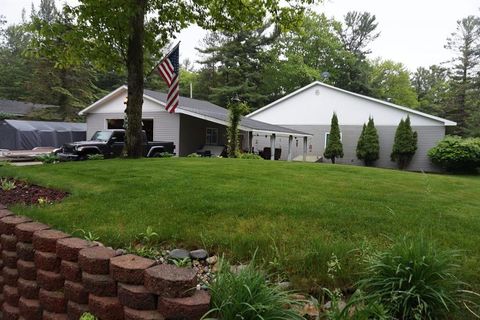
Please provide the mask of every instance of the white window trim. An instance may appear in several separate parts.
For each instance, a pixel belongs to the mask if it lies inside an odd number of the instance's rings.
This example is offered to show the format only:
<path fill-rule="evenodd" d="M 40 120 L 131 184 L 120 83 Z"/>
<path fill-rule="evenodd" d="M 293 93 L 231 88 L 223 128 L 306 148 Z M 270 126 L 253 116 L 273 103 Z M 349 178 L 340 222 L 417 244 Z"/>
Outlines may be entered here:
<path fill-rule="evenodd" d="M 330 133 L 331 132 L 326 132 L 324 138 L 324 148 L 328 147 L 327 146 L 327 137 Z M 341 131 L 340 133 L 340 140 L 342 143 L 343 139 L 343 135 Z"/>
<path fill-rule="evenodd" d="M 219 137 L 219 132 L 218 128 L 207 127 L 205 133 L 205 144 L 208 145 L 218 145 Z M 215 130 L 216 132 L 216 141 L 209 144 L 208 143 L 207 139 L 209 130 Z"/>

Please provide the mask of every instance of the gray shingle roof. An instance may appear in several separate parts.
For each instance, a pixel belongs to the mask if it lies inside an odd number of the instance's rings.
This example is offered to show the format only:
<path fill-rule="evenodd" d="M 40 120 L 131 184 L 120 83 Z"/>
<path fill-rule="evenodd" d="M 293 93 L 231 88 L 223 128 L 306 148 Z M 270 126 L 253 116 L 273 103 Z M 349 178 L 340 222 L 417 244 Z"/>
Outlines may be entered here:
<path fill-rule="evenodd" d="M 86 123 L 61 122 L 45 121 L 40 121 L 18 120 L 4 120 L 4 122 L 17 129 L 21 131 L 86 131 L 87 127 Z"/>
<path fill-rule="evenodd" d="M 223 122 L 228 122 L 228 110 L 207 101 L 188 98 L 184 97 L 180 97 L 179 105 L 179 109 L 192 112 L 207 117 L 216 119 Z M 260 131 L 279 133 L 305 135 L 311 135 L 297 130 L 296 130 L 251 119 L 242 116 L 240 125 L 253 130 Z M 164 93 L 145 89 L 144 94 L 164 103 L 166 103 L 167 95 Z"/>
<path fill-rule="evenodd" d="M 57 106 L 41 104 L 36 104 L 28 102 L 8 100 L 0 100 L 0 113 L 5 113 L 14 115 L 19 116 L 23 116 L 27 114 L 35 109 L 43 109 L 53 107 L 57 107 Z"/>

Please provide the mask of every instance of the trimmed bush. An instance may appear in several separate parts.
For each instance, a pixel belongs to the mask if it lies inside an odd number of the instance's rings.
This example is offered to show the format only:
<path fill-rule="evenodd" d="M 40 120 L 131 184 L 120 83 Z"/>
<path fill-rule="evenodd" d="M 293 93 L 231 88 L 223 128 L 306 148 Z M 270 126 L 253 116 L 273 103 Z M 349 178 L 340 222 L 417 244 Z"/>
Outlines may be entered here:
<path fill-rule="evenodd" d="M 379 138 L 378 133 L 375 127 L 373 118 L 370 117 L 367 125 L 364 124 L 362 131 L 357 144 L 356 154 L 358 159 L 363 160 L 366 166 L 370 166 L 374 164 L 375 161 L 379 159 Z"/>
<path fill-rule="evenodd" d="M 391 155 L 391 160 L 398 164 L 399 169 L 405 169 L 408 165 L 413 157 L 417 149 L 417 133 L 412 130 L 409 115 L 405 120 L 401 120 L 395 134 L 393 149 Z"/>
<path fill-rule="evenodd" d="M 368 298 L 379 302 L 386 307 L 393 318 L 398 319 L 443 319 L 456 310 L 461 297 L 459 293 L 462 283 L 456 278 L 455 274 L 458 270 L 458 266 L 453 262 L 460 257 L 455 253 L 450 251 L 442 251 L 437 249 L 429 242 L 423 238 L 408 240 L 404 238 L 388 250 L 373 255 L 368 262 L 366 278 L 359 282 L 359 288 L 365 292 Z"/>
<path fill-rule="evenodd" d="M 58 156 L 52 153 L 48 154 L 46 154 L 38 156 L 36 158 L 37 161 L 41 161 L 43 164 L 47 164 L 58 163 L 59 161 L 59 160 Z"/>
<path fill-rule="evenodd" d="M 330 131 L 329 136 L 326 147 L 324 153 L 324 157 L 331 160 L 332 163 L 335 163 L 335 158 L 343 158 L 344 155 L 343 150 L 343 146 L 341 140 L 341 136 L 336 113 L 334 113 L 332 117 Z"/>
<path fill-rule="evenodd" d="M 253 320 L 270 319 L 300 320 L 304 318 L 297 313 L 292 307 L 299 304 L 299 301 L 294 300 L 290 297 L 290 293 L 273 284 L 268 282 L 266 276 L 251 263 L 237 272 L 233 272 L 230 265 L 226 261 L 222 260 L 215 281 L 209 287 L 212 297 L 211 304 L 212 308 L 207 317 L 214 316 L 220 319 L 249 319 Z"/>
<path fill-rule="evenodd" d="M 87 157 L 88 160 L 104 160 L 104 155 L 102 154 L 88 154 Z"/>
<path fill-rule="evenodd" d="M 428 155 L 433 163 L 438 165 L 448 171 L 457 172 L 475 172 L 480 166 L 480 138 L 468 138 L 464 139 L 458 136 L 447 136 L 433 148 L 429 150 Z"/>

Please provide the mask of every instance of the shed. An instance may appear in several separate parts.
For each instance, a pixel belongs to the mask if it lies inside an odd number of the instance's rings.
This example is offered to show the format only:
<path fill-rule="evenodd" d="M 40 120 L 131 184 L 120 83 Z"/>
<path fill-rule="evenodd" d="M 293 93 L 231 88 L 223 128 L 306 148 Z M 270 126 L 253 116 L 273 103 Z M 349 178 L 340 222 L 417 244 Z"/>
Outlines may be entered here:
<path fill-rule="evenodd" d="M 37 121 L 15 120 L 2 120 L 0 123 L 0 149 L 21 150 L 29 150 L 38 147 L 59 147 L 65 143 L 76 141 L 86 140 L 86 123 L 57 122 Z"/>

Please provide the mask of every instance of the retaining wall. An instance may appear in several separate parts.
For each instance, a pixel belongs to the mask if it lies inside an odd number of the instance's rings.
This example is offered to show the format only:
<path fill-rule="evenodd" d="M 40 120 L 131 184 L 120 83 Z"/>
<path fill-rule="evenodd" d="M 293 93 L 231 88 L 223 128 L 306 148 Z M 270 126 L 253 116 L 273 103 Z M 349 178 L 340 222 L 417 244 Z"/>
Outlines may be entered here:
<path fill-rule="evenodd" d="M 210 297 L 207 292 L 195 289 L 197 283 L 195 270 L 168 265 L 157 265 L 153 260 L 130 254 L 116 256 L 116 251 L 69 235 L 23 216 L 16 216 L 0 204 L 0 226 L 1 252 L 0 301 L 2 314 L 0 319 L 7 320 L 52 320 L 79 319 L 84 312 L 89 312 L 102 320 L 128 320 L 199 319 L 209 309 Z"/>

